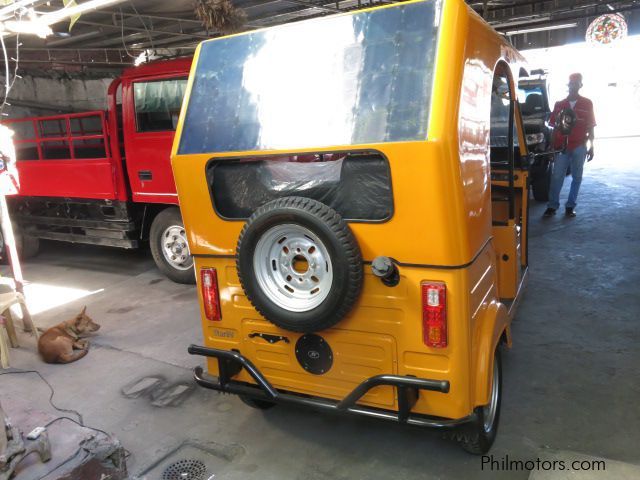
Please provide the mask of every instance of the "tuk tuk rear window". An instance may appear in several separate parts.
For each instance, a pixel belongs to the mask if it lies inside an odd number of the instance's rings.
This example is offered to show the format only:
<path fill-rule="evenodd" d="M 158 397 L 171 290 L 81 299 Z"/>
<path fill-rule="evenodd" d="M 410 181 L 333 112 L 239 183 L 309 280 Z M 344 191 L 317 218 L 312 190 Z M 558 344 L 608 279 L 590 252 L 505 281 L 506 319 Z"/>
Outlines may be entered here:
<path fill-rule="evenodd" d="M 204 42 L 201 46 L 178 150 L 178 154 L 189 154 L 349 145 L 426 139 L 437 38 L 435 0 L 295 23 L 246 34 Z"/>
<path fill-rule="evenodd" d="M 215 210 L 222 217 L 229 220 L 240 220 L 249 218 L 258 208 L 268 202 L 282 197 L 297 196 L 309 198 L 322 202 L 335 210 L 345 219 L 350 221 L 379 222 L 389 219 L 393 213 L 393 199 L 389 164 L 381 154 L 374 152 L 311 154 L 246 158 L 235 160 L 211 161 L 207 167 L 207 178 Z"/>

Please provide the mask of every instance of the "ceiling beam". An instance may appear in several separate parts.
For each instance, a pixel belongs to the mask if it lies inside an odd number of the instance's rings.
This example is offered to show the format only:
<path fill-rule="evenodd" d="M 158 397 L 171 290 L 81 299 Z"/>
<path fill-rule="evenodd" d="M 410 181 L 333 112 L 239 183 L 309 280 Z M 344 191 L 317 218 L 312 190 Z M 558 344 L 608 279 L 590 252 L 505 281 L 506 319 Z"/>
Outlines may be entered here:
<path fill-rule="evenodd" d="M 551 23 L 555 23 L 599 16 L 606 13 L 621 13 L 627 11 L 631 11 L 640 9 L 640 4 L 610 9 L 604 4 L 596 7 L 594 12 L 579 13 L 577 12 L 585 9 L 574 9 L 564 10 L 559 16 L 555 13 L 551 14 L 551 18 L 526 20 L 526 17 L 522 17 L 511 22 L 505 22 L 501 24 L 497 22 L 491 22 L 491 25 L 497 30 L 511 29 L 526 26 L 539 26 Z"/>
<path fill-rule="evenodd" d="M 202 27 L 202 22 L 198 20 L 191 18 L 186 18 L 174 16 L 174 17 L 165 16 L 161 15 L 143 14 L 130 13 L 117 11 L 107 10 L 100 10 L 92 13 L 97 13 L 107 15 L 115 15 L 120 16 L 121 14 L 125 17 L 130 18 L 134 17 L 137 18 L 147 18 L 153 20 L 167 21 L 174 22 L 187 23 L 191 23 L 196 24 Z"/>
<path fill-rule="evenodd" d="M 320 4 L 316 4 L 312 2 L 308 1 L 300 0 L 281 0 L 287 3 L 295 4 L 315 9 L 332 12 L 339 12 L 343 11 L 339 7 L 339 1 L 333 2 L 338 5 L 338 7 L 322 5 L 327 2 L 321 2 Z"/>
<path fill-rule="evenodd" d="M 86 20 L 80 19 L 75 23 L 86 25 L 111 29 L 116 30 L 142 33 L 159 34 L 164 34 L 179 37 L 200 39 L 202 40 L 211 38 L 203 33 L 187 33 L 164 30 L 160 30 L 156 28 L 142 28 L 129 26 L 122 23 L 120 24 L 107 24 Z"/>

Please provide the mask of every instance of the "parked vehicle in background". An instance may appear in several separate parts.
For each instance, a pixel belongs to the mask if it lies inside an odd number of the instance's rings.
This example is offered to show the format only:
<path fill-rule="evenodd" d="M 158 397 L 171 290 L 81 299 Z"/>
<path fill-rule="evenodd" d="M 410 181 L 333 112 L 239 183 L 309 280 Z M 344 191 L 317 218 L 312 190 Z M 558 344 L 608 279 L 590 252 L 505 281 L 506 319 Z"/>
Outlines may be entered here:
<path fill-rule="evenodd" d="M 511 326 L 528 273 L 528 153 L 517 102 L 515 74 L 525 59 L 462 0 L 428 1 L 413 0 L 209 40 L 199 45 L 171 157 L 187 232 L 196 265 L 204 345 L 190 345 L 189 353 L 206 357 L 206 370 L 197 366 L 193 376 L 202 387 L 238 395 L 250 407 L 265 409 L 280 403 L 310 406 L 325 411 L 362 415 L 403 424 L 444 429 L 471 454 L 486 454 L 496 437 L 501 408 L 501 346 L 511 346 Z M 300 72 L 329 72 L 324 75 L 300 79 Z"/>
<path fill-rule="evenodd" d="M 537 154 L 548 152 L 551 148 L 551 141 L 552 129 L 548 124 L 551 111 L 549 103 L 549 96 L 546 72 L 542 70 L 532 70 L 529 77 L 521 78 L 518 83 L 518 99 L 523 120 L 527 145 L 530 152 Z M 535 155 L 530 166 L 530 182 L 534 198 L 538 201 L 547 201 L 548 197 L 551 174 L 552 155 Z"/>
<path fill-rule="evenodd" d="M 108 110 L 9 120 L 2 122 L 15 131 L 17 163 L 21 184 L 20 195 L 10 199 L 10 209 L 18 230 L 24 256 L 37 253 L 39 238 L 135 249 L 148 240 L 155 263 L 172 280 L 182 283 L 194 283 L 193 266 L 178 205 L 178 200 L 170 160 L 170 151 L 191 64 L 191 57 L 157 62 L 125 70 L 121 76 L 112 82 L 107 92 Z"/>

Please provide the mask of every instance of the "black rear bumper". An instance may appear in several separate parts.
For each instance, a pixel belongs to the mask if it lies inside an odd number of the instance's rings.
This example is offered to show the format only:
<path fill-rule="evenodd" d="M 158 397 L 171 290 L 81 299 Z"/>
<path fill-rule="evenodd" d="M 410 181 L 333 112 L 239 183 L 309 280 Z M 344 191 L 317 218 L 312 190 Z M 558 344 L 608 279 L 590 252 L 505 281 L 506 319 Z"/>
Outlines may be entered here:
<path fill-rule="evenodd" d="M 445 394 L 449 392 L 449 382 L 405 376 L 389 375 L 379 375 L 366 379 L 342 400 L 337 401 L 276 390 L 250 360 L 237 352 L 192 345 L 188 349 L 189 353 L 218 359 L 220 376 L 217 378 L 206 375 L 201 367 L 196 367 L 194 371 L 195 381 L 202 387 L 227 393 L 231 393 L 276 403 L 289 403 L 308 406 L 316 409 L 361 415 L 417 426 L 439 428 L 450 428 L 476 421 L 475 414 L 459 419 L 450 419 L 417 414 L 410 412 L 418 398 L 420 390 L 439 392 Z M 395 386 L 399 410 L 394 411 L 362 406 L 356 404 L 369 390 L 380 385 Z M 255 381 L 256 385 L 230 380 L 244 368 Z"/>

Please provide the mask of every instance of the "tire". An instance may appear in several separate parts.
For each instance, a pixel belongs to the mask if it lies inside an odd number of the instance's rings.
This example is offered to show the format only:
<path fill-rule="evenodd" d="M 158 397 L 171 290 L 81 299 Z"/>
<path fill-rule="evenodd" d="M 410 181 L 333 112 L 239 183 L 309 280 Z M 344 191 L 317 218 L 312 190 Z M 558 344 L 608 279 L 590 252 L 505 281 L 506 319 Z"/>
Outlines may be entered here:
<path fill-rule="evenodd" d="M 195 277 L 193 260 L 189 252 L 184 226 L 178 207 L 169 207 L 162 211 L 154 218 L 150 230 L 150 247 L 153 258 L 157 266 L 165 275 L 176 283 L 187 284 L 195 284 Z M 174 260 L 169 256 L 174 255 Z"/>
<path fill-rule="evenodd" d="M 495 402 L 495 408 L 493 416 L 487 414 L 491 411 L 492 400 L 490 404 L 484 407 L 475 408 L 476 420 L 473 424 L 465 426 L 459 431 L 454 434 L 457 441 L 462 448 L 469 453 L 476 455 L 482 455 L 488 452 L 493 444 L 496 437 L 499 423 L 502 388 L 502 372 L 500 351 L 497 348 L 494 358 L 493 383 L 492 394 L 494 391 L 496 395 Z M 485 421 L 489 422 L 488 426 L 485 426 Z M 489 397 L 492 399 L 493 395 Z"/>
<path fill-rule="evenodd" d="M 18 244 L 18 253 L 21 259 L 27 259 L 35 257 L 39 253 L 40 245 L 40 240 L 39 238 L 27 235 L 21 235 L 20 237 L 21 239 Z"/>
<path fill-rule="evenodd" d="M 23 235 L 20 231 L 16 229 L 14 236 L 16 244 L 16 247 L 20 260 L 26 260 L 35 257 L 39 253 L 40 247 L 40 240 L 39 238 L 27 235 Z M 4 264 L 8 264 L 8 254 L 2 233 L 0 231 L 0 263 Z"/>
<path fill-rule="evenodd" d="M 278 327 L 291 331 L 305 333 L 321 331 L 333 326 L 343 319 L 352 308 L 361 292 L 363 280 L 363 269 L 360 249 L 350 229 L 337 212 L 318 201 L 301 197 L 284 197 L 261 206 L 248 220 L 239 237 L 236 256 L 236 264 L 240 282 L 249 300 L 260 314 Z M 307 266 L 298 269 L 297 263 Z"/>
<path fill-rule="evenodd" d="M 534 200 L 541 202 L 548 202 L 552 170 L 552 163 L 547 161 L 547 165 L 536 170 L 533 176 L 531 184 Z"/>
<path fill-rule="evenodd" d="M 267 410 L 275 406 L 276 404 L 267 400 L 257 399 L 243 395 L 239 395 L 240 400 L 246 405 L 252 408 L 260 410 Z"/>

